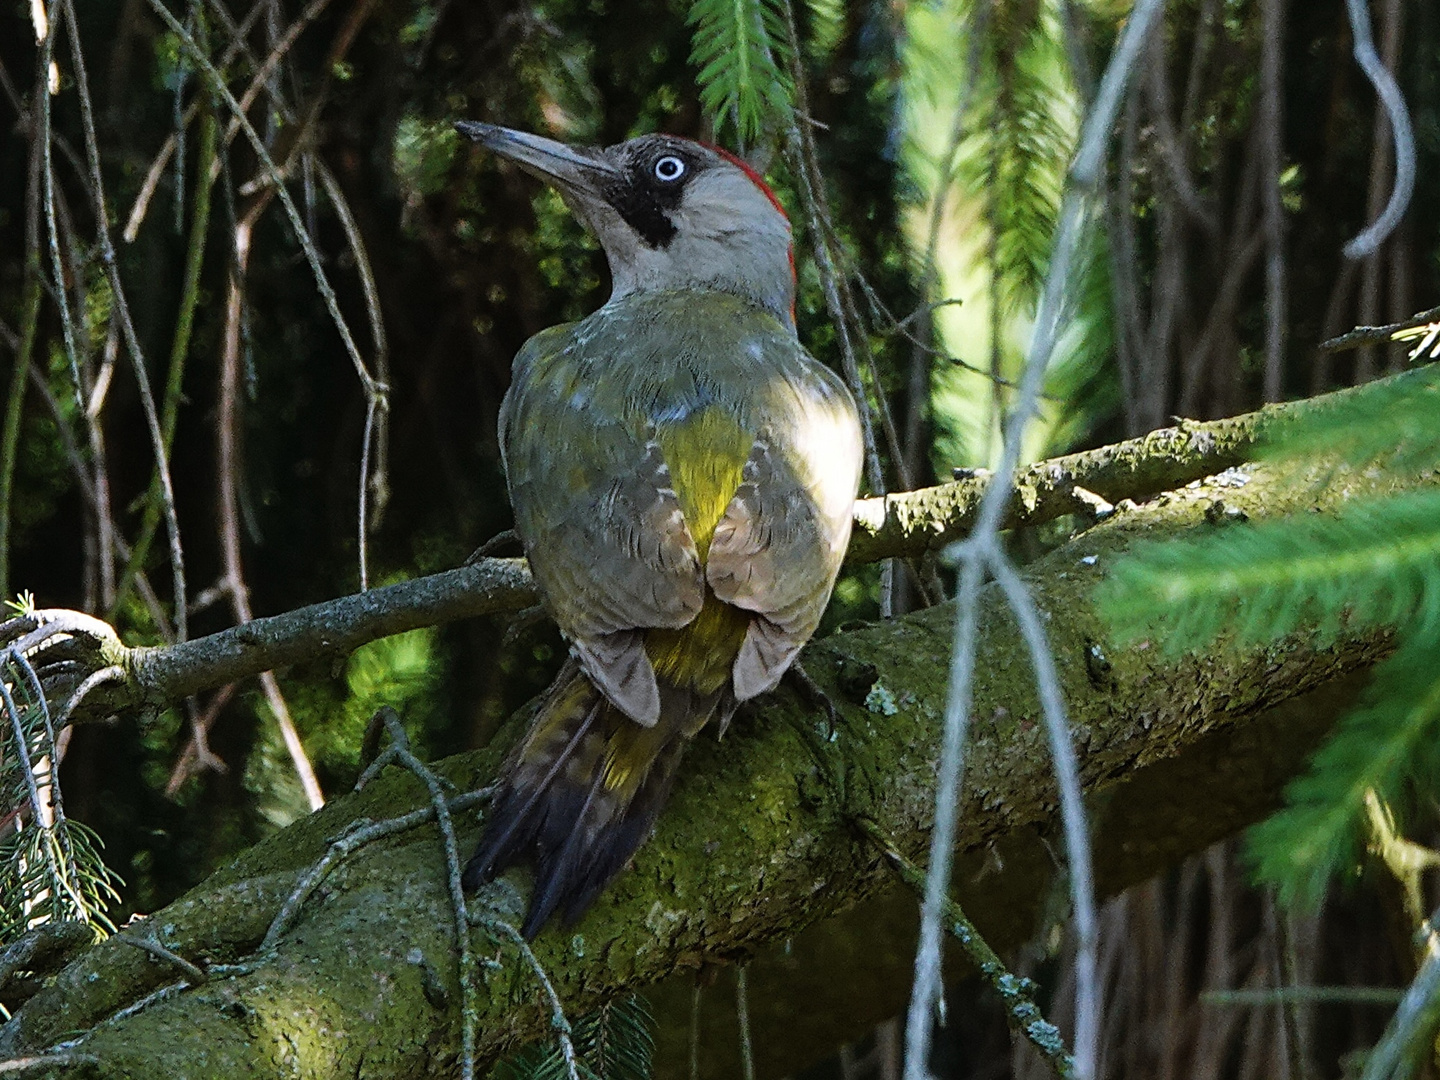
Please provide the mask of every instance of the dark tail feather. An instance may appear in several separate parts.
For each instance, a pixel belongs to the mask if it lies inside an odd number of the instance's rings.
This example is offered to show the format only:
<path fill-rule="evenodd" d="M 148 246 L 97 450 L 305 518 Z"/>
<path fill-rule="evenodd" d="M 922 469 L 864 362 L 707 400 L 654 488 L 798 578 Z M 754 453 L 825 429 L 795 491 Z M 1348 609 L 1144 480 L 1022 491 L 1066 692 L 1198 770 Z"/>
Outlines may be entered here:
<path fill-rule="evenodd" d="M 463 884 L 468 891 L 480 887 L 517 862 L 531 862 L 535 869 L 535 888 L 521 933 L 531 940 L 558 909 L 567 925 L 578 919 L 645 840 L 667 798 L 684 748 L 710 705 L 687 694 L 678 702 L 670 692 L 657 727 L 645 730 L 609 704 L 578 669 L 566 669 L 541 708 L 529 733 L 511 760 L 500 793 L 492 807 L 480 845 L 465 869 Z"/>

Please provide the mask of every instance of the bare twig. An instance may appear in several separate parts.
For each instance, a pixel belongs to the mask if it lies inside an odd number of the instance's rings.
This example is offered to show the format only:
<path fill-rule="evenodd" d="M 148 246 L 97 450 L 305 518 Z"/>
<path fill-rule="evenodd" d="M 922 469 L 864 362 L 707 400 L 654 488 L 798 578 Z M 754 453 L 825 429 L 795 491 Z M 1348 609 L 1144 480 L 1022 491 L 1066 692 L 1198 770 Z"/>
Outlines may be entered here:
<path fill-rule="evenodd" d="M 54 285 L 54 294 L 62 325 L 62 336 L 72 384 L 77 403 L 83 407 L 84 400 L 79 371 L 79 344 L 66 287 L 68 277 L 61 255 L 59 229 L 57 225 L 55 181 L 51 150 L 51 98 L 60 88 L 55 83 L 54 39 L 57 27 L 55 23 L 44 25 L 39 15 L 44 8 L 35 7 L 37 42 L 41 47 L 34 94 L 38 104 L 38 121 L 33 136 L 38 142 L 41 158 L 41 190 Z"/>
<path fill-rule="evenodd" d="M 265 176 L 284 207 L 314 275 L 317 287 L 336 327 L 368 398 L 385 392 L 385 388 L 374 379 L 365 364 L 338 304 L 338 300 L 323 267 L 322 261 L 305 225 L 304 220 L 287 189 L 282 175 L 261 138 L 249 121 L 244 109 L 232 94 L 208 57 L 161 0 L 149 0 L 151 7 L 177 38 L 205 74 L 213 91 L 222 98 L 246 135 L 262 165 Z"/>
<path fill-rule="evenodd" d="M 403 725 L 394 709 L 387 705 L 378 710 L 372 724 L 379 719 L 390 737 L 390 745 L 365 771 L 357 788 L 374 776 L 389 762 L 402 765 L 423 782 L 429 792 L 431 807 L 442 837 L 450 901 L 453 912 L 462 1000 L 461 1080 L 474 1080 L 476 1039 L 479 1010 L 478 1003 L 477 962 L 470 941 L 470 915 L 462 883 L 462 866 L 445 788 L 446 784 L 411 752 Z"/>
<path fill-rule="evenodd" d="M 227 292 L 226 319 L 220 381 L 219 421 L 217 425 L 221 551 L 230 602 L 237 623 L 249 623 L 253 617 L 242 566 L 238 490 L 240 468 L 237 440 L 240 370 L 240 329 L 244 299 L 244 282 L 250 248 L 251 229 L 269 200 L 263 196 L 253 204 L 235 230 L 233 262 Z M 312 811 L 324 805 L 324 795 L 272 670 L 260 673 L 262 690 Z"/>
<path fill-rule="evenodd" d="M 302 876 L 274 918 L 258 950 L 263 953 L 276 949 L 280 939 L 293 925 L 302 907 L 332 870 L 348 856 L 376 840 L 416 828 L 435 819 L 435 806 L 429 805 L 398 817 L 378 822 L 359 821 L 330 843 L 325 855 Z M 459 814 L 481 805 L 493 795 L 494 787 L 487 787 L 449 798 L 447 805 L 449 812 Z"/>
<path fill-rule="evenodd" d="M 217 155 L 217 120 L 207 103 L 202 115 L 197 180 L 179 311 L 176 320 L 161 412 L 161 433 L 167 459 L 173 447 L 185 370 L 199 297 L 199 285 L 211 215 L 211 183 L 207 178 Z M 138 534 L 118 589 L 123 594 L 136 570 L 144 565 L 161 510 L 161 481 L 158 472 L 151 485 Z M 114 598 L 107 600 L 107 607 L 116 602 Z"/>
<path fill-rule="evenodd" d="M 284 183 L 284 177 L 246 115 L 250 102 L 237 102 L 204 51 L 160 0 L 150 0 L 151 6 L 174 32 L 208 79 L 214 92 L 226 102 L 232 113 L 231 129 L 238 125 L 242 129 L 260 161 L 268 186 L 280 199 L 312 271 L 315 281 L 359 378 L 367 405 L 366 444 L 362 451 L 362 464 L 368 469 L 373 423 L 377 413 L 384 414 L 388 388 L 384 380 L 374 378 L 361 356 L 326 273 L 310 232 Z M 326 70 L 326 84 L 337 59 L 346 51 L 374 3 L 366 2 L 359 4 L 333 44 Z M 330 0 L 313 0 L 302 15 L 277 42 L 266 62 L 267 66 L 283 57 L 306 24 L 320 13 Z M 323 89 L 317 93 L 301 129 L 303 133 L 311 127 L 324 99 Z M 367 498 L 363 489 L 360 504 L 361 560 L 364 564 Z M 369 304 L 373 328 L 378 318 L 378 304 Z M 254 90 L 265 84 L 261 76 L 266 68 L 251 83 Z M 384 339 L 382 330 L 376 337 L 377 349 L 383 352 Z M 338 211 L 345 200 L 335 200 Z M 362 488 L 369 480 L 362 473 Z M 362 564 L 362 578 L 369 577 Z"/>
<path fill-rule="evenodd" d="M 155 191 L 177 147 L 177 135 L 173 131 L 167 138 L 152 162 L 134 202 L 122 236 L 127 243 L 134 243 Z M 261 14 L 269 5 L 269 0 L 256 0 L 239 27 L 228 21 L 228 16 L 223 17 L 232 39 L 222 54 L 218 66 L 222 69 L 226 68 L 244 48 L 244 40 Z M 198 98 L 185 111 L 180 122 L 182 126 L 190 124 L 199 113 L 200 103 Z M 224 10 L 217 4 L 212 6 L 218 15 Z"/>
<path fill-rule="evenodd" d="M 115 938 L 122 944 L 133 947 L 177 968 L 185 977 L 190 987 L 198 986 L 208 981 L 209 976 L 203 969 L 166 947 L 153 937 L 122 934 Z"/>
<path fill-rule="evenodd" d="M 506 938 L 517 948 L 540 984 L 550 1005 L 551 1015 L 551 1027 L 560 1046 L 568 1080 L 581 1080 L 578 1065 L 578 1059 L 573 1043 L 573 1034 L 561 1002 L 553 984 L 528 943 L 516 928 L 506 921 L 491 913 L 477 910 L 472 916 L 477 925 L 494 935 Z"/>
<path fill-rule="evenodd" d="M 94 212 L 101 257 L 112 290 L 114 307 L 134 371 L 147 427 L 161 480 L 162 501 L 170 544 L 175 629 L 177 640 L 187 637 L 186 594 L 183 554 L 166 449 L 156 406 L 150 387 L 142 350 L 131 317 L 108 225 L 108 204 L 105 197 L 98 144 L 86 70 L 79 35 L 79 25 L 71 0 L 59 0 L 67 24 L 85 139 L 86 156 L 95 200 Z"/>
<path fill-rule="evenodd" d="M 1279 401 L 1283 393 L 1284 358 L 1287 312 L 1285 273 L 1284 215 L 1280 191 L 1282 156 L 1283 114 L 1282 109 L 1284 0 L 1263 0 L 1261 5 L 1262 37 L 1261 61 L 1261 104 L 1258 122 L 1261 128 L 1262 213 L 1266 252 L 1266 348 L 1263 387 L 1264 401 Z"/>
<path fill-rule="evenodd" d="M 1413 192 L 1416 169 L 1414 138 L 1404 98 L 1392 74 L 1381 61 L 1374 48 L 1367 0 L 1345 0 L 1353 38 L 1355 59 L 1375 89 L 1391 128 L 1395 159 L 1395 179 L 1390 198 L 1381 216 L 1345 246 L 1344 253 L 1348 259 L 1360 259 L 1372 254 L 1396 227 L 1408 206 Z"/>
<path fill-rule="evenodd" d="M 1035 984 L 1012 974 L 959 905 L 947 897 L 944 904 L 944 918 L 947 933 L 957 941 L 980 975 L 1004 1004 L 1010 1029 L 1028 1040 L 1049 1063 L 1060 1078 L 1073 1076 L 1074 1062 L 1067 1050 L 1057 1028 L 1046 1020 L 1034 1000 Z M 856 820 L 856 825 L 879 848 L 902 881 L 923 898 L 926 886 L 926 873 L 901 855 L 893 841 L 872 821 L 862 818 Z"/>
<path fill-rule="evenodd" d="M 100 536 L 108 536 L 117 557 L 123 561 L 128 559 L 131 550 L 114 525 L 107 494 L 96 489 L 96 477 L 104 474 L 92 475 L 67 423 L 67 414 L 53 393 L 38 366 L 32 361 L 28 373 L 31 388 L 41 398 L 55 423 L 56 430 L 74 478 L 89 510 L 105 523 Z M 176 640 L 169 621 L 146 575 L 137 571 L 136 580 L 137 591 L 162 639 L 168 642 Z"/>
<path fill-rule="evenodd" d="M 1164 0 L 1141 0 L 1132 11 L 1104 74 L 1097 97 L 1083 126 L 1079 151 L 1071 167 L 1017 406 L 1010 423 L 1000 464 L 984 496 L 975 533 L 960 548 L 961 567 L 956 628 L 927 884 L 906 1034 L 906 1080 L 923 1080 L 927 1077 L 932 1016 L 940 991 L 940 936 L 952 860 L 965 737 L 968 727 L 977 642 L 976 624 L 979 588 L 986 569 L 995 575 L 1021 624 L 1037 680 L 1061 794 L 1077 940 L 1075 1076 L 1085 1080 L 1095 1077 L 1100 1015 L 1095 953 L 1095 915 L 1087 831 L 1065 716 L 1051 655 L 1032 602 L 999 544 L 1000 525 L 1024 430 L 1038 404 L 1038 395 L 1066 306 L 1070 272 L 1083 230 L 1086 202 L 1102 180 L 1105 149 L 1123 90 Z"/>
<path fill-rule="evenodd" d="M 172 769 L 165 791 L 167 797 L 175 797 L 186 781 L 197 772 L 206 769 L 223 772 L 227 769 L 226 764 L 211 751 L 208 742 L 209 731 L 237 690 L 236 683 L 228 683 L 217 690 L 202 712 L 193 706 L 194 697 L 187 699 L 190 720 L 191 738 Z"/>
<path fill-rule="evenodd" d="M 1393 340 L 1401 332 L 1427 326 L 1440 318 L 1440 306 L 1433 308 L 1415 315 L 1405 321 L 1384 326 L 1360 326 L 1342 335 L 1322 342 L 1318 348 L 1323 352 L 1330 353 L 1343 351 L 1356 348 L 1364 344 Z"/>
<path fill-rule="evenodd" d="M 1383 107 L 1378 108 L 1373 127 L 1365 215 L 1366 220 L 1375 220 L 1383 213 L 1387 198 L 1393 188 L 1393 130 Z M 1380 321 L 1383 262 L 1378 243 L 1376 249 L 1358 260 L 1360 267 L 1356 320 L 1361 325 Z M 1382 55 L 1380 61 L 1386 71 L 1396 71 L 1399 61 L 1404 10 L 1400 0 L 1383 0 L 1379 11 Z M 1374 378 L 1380 368 L 1377 348 L 1366 346 L 1361 348 L 1354 366 L 1354 381 L 1364 382 Z M 1369 15 L 1367 11 L 1364 15 L 1368 25 Z"/>
<path fill-rule="evenodd" d="M 388 481 L 388 401 L 382 394 L 367 400 L 359 483 L 358 544 L 361 591 L 368 589 L 368 535 L 379 523 L 389 498 Z M 364 241 L 344 193 L 332 172 L 317 155 L 307 155 L 307 160 L 313 161 L 322 185 L 343 227 L 360 279 L 370 326 L 377 380 L 385 386 L 389 383 L 388 347 L 378 289 Z"/>
<path fill-rule="evenodd" d="M 107 683 L 124 682 L 125 670 L 117 665 L 110 665 L 91 674 L 84 679 L 58 712 L 55 719 L 55 726 L 60 729 L 67 723 L 77 707 L 92 690 Z"/>
<path fill-rule="evenodd" d="M 0 432 L 0 600 L 9 595 L 10 545 L 10 523 L 12 515 L 12 498 L 22 417 L 26 373 L 31 370 L 38 330 L 42 287 L 39 248 L 39 198 L 41 155 L 38 140 L 32 138 L 26 196 L 26 247 L 20 339 L 15 350 L 15 363 L 6 399 L 3 428 Z M 68 428 L 61 423 L 58 428 L 68 436 Z"/>

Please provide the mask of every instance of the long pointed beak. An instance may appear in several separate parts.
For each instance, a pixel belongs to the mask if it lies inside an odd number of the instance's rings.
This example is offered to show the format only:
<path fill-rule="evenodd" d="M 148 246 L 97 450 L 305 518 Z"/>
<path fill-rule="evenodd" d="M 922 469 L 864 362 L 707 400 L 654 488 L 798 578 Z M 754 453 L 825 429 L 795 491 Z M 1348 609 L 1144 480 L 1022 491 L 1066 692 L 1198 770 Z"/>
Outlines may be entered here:
<path fill-rule="evenodd" d="M 572 146 L 537 135 L 476 121 L 459 121 L 454 126 L 458 132 L 498 154 L 511 160 L 540 179 L 553 184 L 563 192 L 596 199 L 603 198 L 602 188 L 606 180 L 617 175 L 617 170 L 594 149 Z"/>

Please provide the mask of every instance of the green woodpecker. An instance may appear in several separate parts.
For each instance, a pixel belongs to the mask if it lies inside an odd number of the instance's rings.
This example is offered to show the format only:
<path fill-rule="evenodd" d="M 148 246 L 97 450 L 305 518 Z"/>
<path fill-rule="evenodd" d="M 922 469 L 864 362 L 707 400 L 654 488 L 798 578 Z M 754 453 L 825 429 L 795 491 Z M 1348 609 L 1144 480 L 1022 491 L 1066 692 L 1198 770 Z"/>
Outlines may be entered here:
<path fill-rule="evenodd" d="M 531 938 L 557 910 L 568 923 L 579 917 L 649 835 L 688 741 L 712 719 L 722 733 L 739 703 L 772 689 L 821 621 L 848 543 L 863 448 L 855 403 L 843 383 L 806 353 L 796 337 L 791 227 L 777 200 L 753 170 L 725 152 L 682 138 L 653 134 L 603 149 L 577 147 L 488 124 L 461 122 L 457 130 L 550 184 L 604 247 L 614 283 L 608 303 L 582 321 L 541 331 L 520 349 L 500 413 L 499 440 L 517 529 L 545 602 L 570 646 L 570 659 L 545 696 L 529 732 L 513 752 L 479 846 L 464 872 L 466 889 L 477 888 L 517 861 L 534 863 L 535 886 L 523 933 Z"/>

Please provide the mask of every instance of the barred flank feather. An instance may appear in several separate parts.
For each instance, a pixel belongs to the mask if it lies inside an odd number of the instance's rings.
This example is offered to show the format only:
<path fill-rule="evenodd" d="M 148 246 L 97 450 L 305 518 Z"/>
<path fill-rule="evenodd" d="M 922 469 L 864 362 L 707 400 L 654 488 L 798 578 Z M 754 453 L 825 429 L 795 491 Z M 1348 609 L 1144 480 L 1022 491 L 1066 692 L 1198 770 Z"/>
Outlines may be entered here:
<path fill-rule="evenodd" d="M 646 839 L 667 799 L 686 745 L 719 704 L 718 693 L 703 697 L 662 685 L 662 716 L 654 728 L 643 728 L 611 705 L 574 663 L 567 665 L 545 699 L 529 732 L 512 756 L 478 848 L 466 868 L 463 881 L 466 890 L 476 889 L 516 863 L 531 862 L 535 870 L 534 890 L 522 933 L 530 940 L 557 911 L 567 926 L 577 920 Z"/>

